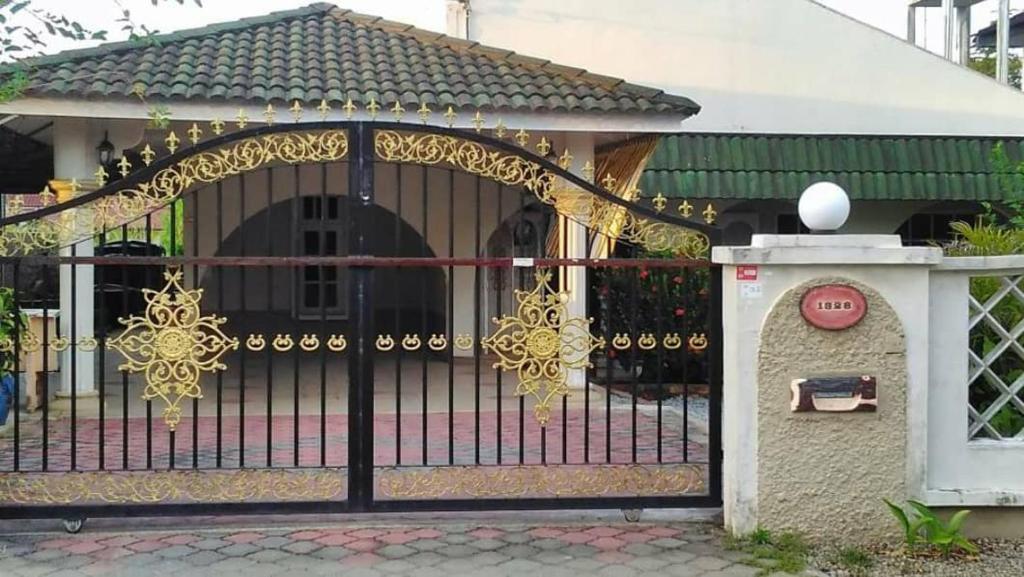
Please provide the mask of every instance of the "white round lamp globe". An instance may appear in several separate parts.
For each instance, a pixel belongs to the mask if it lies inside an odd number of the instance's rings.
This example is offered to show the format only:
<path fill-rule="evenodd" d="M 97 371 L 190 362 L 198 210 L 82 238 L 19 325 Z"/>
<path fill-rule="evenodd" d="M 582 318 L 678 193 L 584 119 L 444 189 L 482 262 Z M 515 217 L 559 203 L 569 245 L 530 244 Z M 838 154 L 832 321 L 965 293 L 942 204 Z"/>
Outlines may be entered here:
<path fill-rule="evenodd" d="M 803 192 L 799 200 L 798 207 L 799 216 L 804 225 L 812 231 L 819 232 L 827 232 L 837 230 L 845 224 L 850 212 L 850 203 L 847 193 L 839 186 L 830 182 L 819 182 L 811 185 Z"/>

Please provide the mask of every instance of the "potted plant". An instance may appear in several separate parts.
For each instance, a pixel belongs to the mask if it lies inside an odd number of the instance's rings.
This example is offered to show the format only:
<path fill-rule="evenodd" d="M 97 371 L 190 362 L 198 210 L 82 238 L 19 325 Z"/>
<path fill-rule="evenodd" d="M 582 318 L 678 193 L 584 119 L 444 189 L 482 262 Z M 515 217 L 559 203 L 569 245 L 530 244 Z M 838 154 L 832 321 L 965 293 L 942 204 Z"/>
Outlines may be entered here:
<path fill-rule="evenodd" d="M 15 359 L 14 340 L 23 338 L 27 329 L 27 320 L 16 304 L 13 288 L 3 286 L 0 290 L 0 342 L 4 344 L 0 353 L 0 426 L 5 425 L 12 406 L 16 408 L 18 401 L 15 395 L 15 381 L 17 377 L 14 373 Z"/>

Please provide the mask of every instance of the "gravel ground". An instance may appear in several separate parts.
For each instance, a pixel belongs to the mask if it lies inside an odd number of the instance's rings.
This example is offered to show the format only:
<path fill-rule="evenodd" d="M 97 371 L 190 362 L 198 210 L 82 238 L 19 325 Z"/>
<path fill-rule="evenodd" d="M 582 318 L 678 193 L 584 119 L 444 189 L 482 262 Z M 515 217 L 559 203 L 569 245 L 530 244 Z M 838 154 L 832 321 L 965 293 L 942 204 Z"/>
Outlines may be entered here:
<path fill-rule="evenodd" d="M 981 548 L 980 556 L 968 558 L 963 557 L 946 560 L 939 557 L 920 556 L 912 558 L 905 555 L 901 549 L 881 549 L 873 552 L 874 564 L 869 570 L 852 571 L 838 567 L 834 561 L 836 555 L 835 551 L 818 551 L 812 563 L 825 575 L 832 577 L 892 577 L 896 576 L 921 577 L 1024 577 L 1024 540 L 1007 541 L 1001 540 L 978 540 L 974 542 Z"/>

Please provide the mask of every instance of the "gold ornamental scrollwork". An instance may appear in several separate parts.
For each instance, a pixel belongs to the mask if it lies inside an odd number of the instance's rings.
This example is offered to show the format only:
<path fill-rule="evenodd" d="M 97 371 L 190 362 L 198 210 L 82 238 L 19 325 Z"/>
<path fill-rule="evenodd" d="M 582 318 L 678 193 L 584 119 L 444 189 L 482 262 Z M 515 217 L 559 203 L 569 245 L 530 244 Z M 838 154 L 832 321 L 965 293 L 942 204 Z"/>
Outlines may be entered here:
<path fill-rule="evenodd" d="M 678 333 L 671 333 L 665 335 L 663 339 L 663 345 L 665 349 L 670 350 L 676 350 L 682 347 L 682 339 Z"/>
<path fill-rule="evenodd" d="M 453 466 L 428 469 L 416 468 L 390 468 L 379 470 L 377 486 L 382 496 L 391 499 L 571 497 L 614 496 L 668 496 L 702 494 L 706 492 L 706 470 L 704 466 L 689 464 L 670 465 L 590 465 L 583 467 L 558 465 L 550 466 Z"/>
<path fill-rule="evenodd" d="M 456 348 L 460 350 L 467 351 L 473 349 L 474 344 L 474 340 L 472 335 L 466 334 L 458 334 L 454 340 L 454 344 Z"/>
<path fill-rule="evenodd" d="M 554 291 L 550 285 L 551 271 L 541 268 L 536 273 L 537 287 L 531 291 L 516 290 L 515 294 L 518 304 L 517 315 L 492 319 L 498 327 L 494 334 L 482 339 L 483 348 L 496 354 L 499 360 L 492 366 L 506 370 L 516 370 L 519 382 L 515 393 L 520 396 L 530 395 L 535 398 L 534 416 L 543 427 L 549 421 L 552 399 L 568 395 L 568 370 L 591 367 L 590 352 L 605 346 L 604 340 L 590 334 L 592 319 L 571 317 L 567 307 L 569 293 Z"/>
<path fill-rule="evenodd" d="M 534 195 L 540 202 L 553 206 L 558 213 L 607 236 L 642 246 L 651 251 L 671 251 L 679 256 L 695 259 L 707 259 L 710 243 L 706 235 L 698 231 L 653 219 L 642 217 L 622 206 L 605 200 L 589 192 L 570 187 L 563 188 L 555 174 L 523 156 L 492 150 L 477 142 L 449 135 L 410 133 L 388 130 L 375 131 L 375 152 L 383 161 L 409 163 L 430 166 L 448 164 L 472 174 L 487 178 L 508 186 L 521 186 Z"/>
<path fill-rule="evenodd" d="M 266 340 L 264 336 L 259 334 L 250 334 L 245 341 L 246 348 L 251 351 L 258 352 L 264 350 L 266 346 Z"/>
<path fill-rule="evenodd" d="M 239 346 L 239 340 L 226 336 L 220 328 L 227 320 L 214 315 L 202 316 L 201 309 L 202 289 L 187 290 L 181 286 L 182 272 L 178 269 L 164 272 L 167 283 L 162 290 L 143 289 L 146 306 L 143 316 L 134 315 L 118 320 L 125 328 L 123 332 L 107 342 L 107 346 L 123 355 L 125 360 L 118 366 L 119 370 L 144 373 L 146 386 L 142 396 L 143 400 L 162 399 L 166 405 L 163 412 L 165 422 L 172 431 L 180 421 L 182 411 L 180 403 L 184 398 L 201 399 L 202 392 L 199 382 L 202 373 L 223 371 L 226 367 L 220 360 L 223 355 Z"/>
<path fill-rule="evenodd" d="M 376 348 L 380 351 L 385 352 L 392 350 L 395 346 L 395 341 L 393 337 L 389 334 L 387 335 L 378 335 L 375 344 Z"/>
<path fill-rule="evenodd" d="M 434 351 L 442 351 L 446 349 L 448 343 L 447 339 L 444 335 L 436 334 L 432 334 L 427 343 L 429 348 Z"/>
<path fill-rule="evenodd" d="M 277 162 L 292 164 L 329 162 L 345 159 L 349 153 L 347 135 L 344 129 L 279 133 L 246 138 L 216 149 L 194 154 L 158 171 L 151 177 L 136 185 L 99 198 L 80 207 L 65 210 L 52 215 L 0 228 L 0 256 L 11 256 L 41 249 L 53 249 L 93 237 L 105 231 L 113 230 L 171 202 L 184 192 L 197 184 L 212 183 Z"/>
<path fill-rule="evenodd" d="M 420 349 L 422 345 L 422 342 L 419 335 L 406 334 L 403 338 L 401 342 L 402 347 L 407 351 L 414 351 Z"/>
<path fill-rule="evenodd" d="M 640 349 L 645 350 L 652 350 L 656 347 L 658 343 L 657 338 L 653 334 L 649 333 L 642 333 L 637 340 L 637 344 Z"/>
<path fill-rule="evenodd" d="M 344 335 L 336 335 L 338 334 L 330 336 L 328 340 L 326 345 L 329 350 L 333 352 L 343 352 L 347 347 L 347 342 Z"/>
<path fill-rule="evenodd" d="M 269 470 L 243 469 L 229 472 L 204 471 L 89 472 L 31 473 L 12 473 L 0 474 L 0 502 L 24 505 L 85 504 L 92 503 L 127 504 L 189 502 L 211 503 L 234 502 L 335 500 L 344 497 L 346 486 L 343 470 Z"/>
<path fill-rule="evenodd" d="M 614 348 L 618 350 L 624 350 L 630 348 L 632 344 L 631 338 L 627 335 L 623 333 L 617 333 L 613 338 L 611 343 Z"/>
<path fill-rule="evenodd" d="M 705 334 L 701 333 L 699 336 L 695 332 L 688 340 L 688 345 L 689 349 L 695 352 L 701 352 L 708 348 L 709 342 Z"/>
<path fill-rule="evenodd" d="M 291 350 L 295 346 L 295 342 L 290 334 L 277 334 L 271 342 L 271 346 L 278 352 L 286 352 Z"/>
<path fill-rule="evenodd" d="M 317 350 L 320 346 L 320 340 L 318 336 L 311 334 L 304 334 L 299 343 L 299 347 L 306 352 L 312 352 Z"/>

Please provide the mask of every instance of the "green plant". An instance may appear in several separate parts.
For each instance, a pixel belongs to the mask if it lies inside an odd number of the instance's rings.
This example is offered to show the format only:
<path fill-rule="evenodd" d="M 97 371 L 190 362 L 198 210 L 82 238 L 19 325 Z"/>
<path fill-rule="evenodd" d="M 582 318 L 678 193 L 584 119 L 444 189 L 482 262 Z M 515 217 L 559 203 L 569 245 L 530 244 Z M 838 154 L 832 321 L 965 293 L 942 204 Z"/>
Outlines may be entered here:
<path fill-rule="evenodd" d="M 910 512 L 884 498 L 885 504 L 904 530 L 906 545 L 911 552 L 922 537 L 929 546 L 939 550 L 946 558 L 956 549 L 975 555 L 979 549 L 962 534 L 962 524 L 971 511 L 962 510 L 955 513 L 948 522 L 944 522 L 927 505 L 915 500 L 908 500 L 907 504 L 912 508 Z"/>
<path fill-rule="evenodd" d="M 747 553 L 750 557 L 742 562 L 748 565 L 759 569 L 758 575 L 768 575 L 778 572 L 796 574 L 805 570 L 810 549 L 803 537 L 797 533 L 787 532 L 775 536 L 768 530 L 760 527 L 746 536 L 731 536 L 727 538 L 725 543 L 727 548 Z"/>
<path fill-rule="evenodd" d="M 846 570 L 853 575 L 862 575 L 874 565 L 874 560 L 869 553 L 857 547 L 848 547 L 840 548 L 833 557 L 833 563 L 838 566 Z"/>
<path fill-rule="evenodd" d="M 26 334 L 28 325 L 27 318 L 17 305 L 13 288 L 7 287 L 0 287 L 0 340 L 13 342 Z M 5 375 L 13 370 L 14 361 L 13 354 L 2 354 L 2 361 L 0 361 L 0 370 Z"/>

